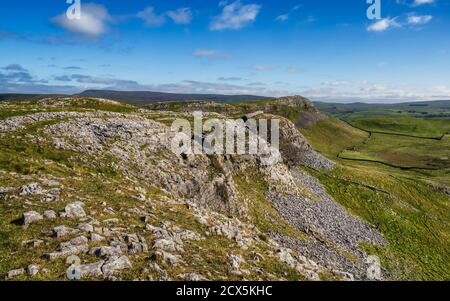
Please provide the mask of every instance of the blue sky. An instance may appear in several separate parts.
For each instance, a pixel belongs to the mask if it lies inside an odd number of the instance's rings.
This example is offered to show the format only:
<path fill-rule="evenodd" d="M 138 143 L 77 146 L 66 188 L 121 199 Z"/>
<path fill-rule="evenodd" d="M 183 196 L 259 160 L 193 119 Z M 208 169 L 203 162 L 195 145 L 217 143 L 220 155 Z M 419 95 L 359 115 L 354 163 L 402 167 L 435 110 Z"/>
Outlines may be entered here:
<path fill-rule="evenodd" d="M 381 20 L 368 20 L 366 13 L 368 6 L 365 0 L 303 0 L 242 0 L 238 1 L 194 0 L 189 1 L 177 0 L 154 1 L 140 0 L 81 0 L 81 19 L 70 20 L 65 15 L 70 5 L 63 0 L 15 1 L 3 0 L 0 5 L 0 93 L 75 93 L 87 89 L 144 90 L 184 93 L 250 94 L 274 96 L 301 94 L 314 100 L 331 101 L 391 102 L 417 100 L 450 99 L 450 0 L 381 0 Z"/>

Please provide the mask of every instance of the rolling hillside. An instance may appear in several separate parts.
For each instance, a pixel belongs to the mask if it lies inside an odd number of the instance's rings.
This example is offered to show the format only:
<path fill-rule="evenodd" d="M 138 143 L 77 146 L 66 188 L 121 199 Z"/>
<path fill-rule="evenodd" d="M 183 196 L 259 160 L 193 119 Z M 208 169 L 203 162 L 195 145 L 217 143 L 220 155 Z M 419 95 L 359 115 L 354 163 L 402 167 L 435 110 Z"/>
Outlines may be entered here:
<path fill-rule="evenodd" d="M 124 91 L 102 90 L 85 90 L 87 91 L 72 95 L 60 95 L 38 94 L 0 94 L 0 101 L 15 100 L 35 100 L 56 97 L 88 97 L 109 99 L 135 105 L 143 105 L 151 103 L 160 102 L 185 101 L 199 101 L 206 100 L 211 101 L 232 103 L 268 99 L 267 97 L 250 95 L 231 95 L 209 94 L 184 94 L 168 93 L 145 91 Z"/>

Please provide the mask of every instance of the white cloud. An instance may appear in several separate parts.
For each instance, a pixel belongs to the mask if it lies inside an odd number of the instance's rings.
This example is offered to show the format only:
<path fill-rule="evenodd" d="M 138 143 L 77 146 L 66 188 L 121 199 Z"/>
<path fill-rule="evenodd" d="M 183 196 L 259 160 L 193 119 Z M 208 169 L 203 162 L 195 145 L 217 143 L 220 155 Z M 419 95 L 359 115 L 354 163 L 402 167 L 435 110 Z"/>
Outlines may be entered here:
<path fill-rule="evenodd" d="M 168 10 L 167 15 L 177 24 L 189 24 L 192 20 L 192 12 L 190 8 L 178 8 L 180 9 L 169 11 Z"/>
<path fill-rule="evenodd" d="M 66 30 L 79 34 L 92 37 L 97 37 L 107 32 L 108 28 L 107 23 L 111 21 L 112 19 L 107 10 L 104 6 L 91 3 L 87 3 L 82 5 L 81 12 L 81 19 L 68 19 L 65 13 L 52 18 L 51 21 L 55 24 L 61 27 Z"/>
<path fill-rule="evenodd" d="M 248 94 L 268 96 L 302 95 L 316 101 L 329 101 L 352 102 L 360 101 L 367 102 L 394 102 L 435 100 L 450 99 L 450 86 L 446 85 L 425 86 L 415 85 L 394 85 L 364 81 L 344 80 L 333 80 L 324 82 L 319 85 L 308 87 L 297 87 L 281 82 L 274 83 L 274 85 L 281 85 L 283 89 L 274 89 L 266 82 L 254 82 L 243 85 L 227 83 L 202 82 L 194 80 L 157 84 L 143 84 L 133 80 L 110 77 L 103 77 L 77 74 L 58 76 L 53 76 L 54 81 L 67 84 L 65 85 L 56 85 L 50 84 L 44 79 L 35 78 L 28 73 L 16 72 L 16 70 L 26 70 L 26 68 L 16 65 L 0 68 L 0 70 L 10 69 L 13 71 L 6 73 L 0 72 L 0 90 L 13 93 L 74 93 L 86 89 L 94 89 L 152 91 L 182 93 L 235 94 Z M 234 77 L 220 77 L 217 81 L 238 81 L 242 78 Z"/>
<path fill-rule="evenodd" d="M 180 82 L 155 85 L 141 85 L 136 89 L 141 90 L 150 90 L 163 92 L 184 93 L 193 93 L 226 94 L 230 95 L 237 94 L 249 94 L 265 96 L 271 96 L 302 95 L 313 100 L 350 102 L 360 101 L 367 102 L 389 102 L 418 101 L 450 99 L 450 87 L 446 86 L 421 87 L 407 86 L 393 86 L 365 81 L 353 81 L 343 80 L 331 81 L 318 87 L 294 87 L 282 90 L 268 88 L 271 86 L 266 83 L 260 82 L 251 83 L 246 86 L 223 83 L 219 83 L 203 82 L 190 80 Z"/>
<path fill-rule="evenodd" d="M 260 10 L 261 6 L 256 4 L 252 4 L 244 5 L 238 0 L 230 4 L 222 3 L 223 10 L 221 15 L 214 17 L 214 19 L 210 25 L 210 30 L 219 30 L 234 29 L 232 30 L 240 29 L 254 22 Z"/>
<path fill-rule="evenodd" d="M 289 73 L 293 73 L 292 74 L 296 73 L 300 73 L 306 71 L 302 68 L 296 67 L 290 67 L 285 70 Z"/>
<path fill-rule="evenodd" d="M 193 52 L 193 56 L 198 57 L 218 58 L 225 58 L 229 56 L 220 51 L 209 49 L 198 49 Z"/>
<path fill-rule="evenodd" d="M 378 32 L 382 32 L 390 28 L 396 27 L 400 27 L 400 23 L 399 25 L 396 21 L 396 18 L 387 18 L 380 20 L 368 26 L 367 29 L 369 31 Z"/>
<path fill-rule="evenodd" d="M 421 87 L 415 86 L 398 86 L 375 83 L 371 83 L 367 81 L 337 80 L 323 82 L 320 87 L 312 87 L 299 93 L 314 100 L 351 102 L 359 101 L 368 102 L 391 102 L 414 101 L 419 101 L 446 99 L 450 99 L 450 88 L 446 86 Z"/>
<path fill-rule="evenodd" d="M 165 22 L 165 14 L 159 15 L 155 13 L 155 9 L 152 7 L 147 7 L 142 11 L 140 11 L 137 15 L 137 17 L 142 19 L 144 21 L 145 25 L 152 27 L 157 27 L 162 26 Z"/>
<path fill-rule="evenodd" d="M 240 81 L 243 79 L 240 77 L 220 77 L 216 80 L 223 81 Z"/>
<path fill-rule="evenodd" d="M 263 64 L 259 64 L 251 66 L 251 70 L 252 69 L 255 71 L 271 71 L 275 69 L 276 69 L 277 66 L 273 65 Z"/>
<path fill-rule="evenodd" d="M 419 6 L 429 4 L 431 4 L 435 3 L 435 0 L 414 0 L 413 6 Z"/>
<path fill-rule="evenodd" d="M 275 20 L 280 22 L 284 22 L 288 20 L 289 18 L 289 14 L 285 14 L 277 16 Z"/>
<path fill-rule="evenodd" d="M 416 15 L 411 15 L 409 16 L 408 17 L 408 21 L 407 19 L 408 24 L 413 25 L 423 25 L 430 22 L 433 18 L 433 16 L 429 15 L 418 16 Z"/>
<path fill-rule="evenodd" d="M 260 85 L 260 83 L 256 86 L 248 86 L 219 83 L 203 82 L 190 80 L 186 80 L 177 83 L 173 83 L 157 85 L 148 85 L 144 87 L 150 90 L 162 92 L 183 93 L 201 93 L 214 94 L 237 95 L 243 95 L 241 94 L 249 95 L 274 96 L 279 96 L 292 95 L 292 92 L 284 90 L 272 90 Z"/>
<path fill-rule="evenodd" d="M 58 81 L 64 81 L 66 82 L 71 81 L 83 84 L 92 85 L 98 85 L 116 87 L 123 89 L 132 89 L 140 86 L 137 81 L 129 80 L 117 79 L 109 77 L 99 77 L 87 75 L 75 74 L 70 75 L 56 76 L 53 78 Z"/>
<path fill-rule="evenodd" d="M 297 4 L 299 5 L 296 5 L 287 13 L 279 15 L 275 18 L 275 21 L 282 22 L 286 22 L 290 17 L 291 13 L 293 13 L 297 11 L 304 5 L 301 4 Z M 308 21 L 304 23 L 308 23 L 311 21 Z M 316 19 L 312 20 L 315 21 L 315 20 Z M 311 18 L 313 17 L 308 17 Z"/>

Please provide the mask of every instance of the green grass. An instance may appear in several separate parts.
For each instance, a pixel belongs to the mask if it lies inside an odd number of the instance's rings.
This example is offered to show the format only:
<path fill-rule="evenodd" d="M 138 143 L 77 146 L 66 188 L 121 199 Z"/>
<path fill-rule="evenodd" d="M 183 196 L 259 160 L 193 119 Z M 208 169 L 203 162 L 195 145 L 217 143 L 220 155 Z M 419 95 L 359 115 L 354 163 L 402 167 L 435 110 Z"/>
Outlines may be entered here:
<path fill-rule="evenodd" d="M 449 143 L 447 136 L 442 141 L 383 134 L 373 134 L 369 140 L 369 134 L 331 117 L 301 131 L 314 148 L 337 162 L 335 171 L 325 173 L 310 171 L 313 175 L 317 176 L 330 194 L 341 204 L 354 214 L 368 221 L 382 233 L 388 242 L 388 246 L 363 246 L 369 254 L 381 256 L 382 266 L 390 273 L 390 279 L 425 280 L 450 280 L 450 253 L 448 246 L 450 235 L 450 206 L 447 196 L 436 189 L 436 185 L 450 185 L 448 169 Z M 349 161 L 334 157 L 342 151 L 342 157 L 351 156 L 355 158 L 377 160 L 406 165 L 431 166 L 439 169 L 434 171 L 418 170 L 403 170 L 371 162 Z M 432 136 L 439 132 L 446 123 L 439 121 L 427 123 L 433 125 L 429 133 L 421 127 L 424 121 L 418 121 L 418 128 L 411 132 L 411 125 L 397 128 L 412 133 Z M 387 193 L 374 191 L 366 186 L 374 187 Z M 403 120 L 413 121 L 418 119 L 409 117 Z"/>
<path fill-rule="evenodd" d="M 336 157 L 343 149 L 348 148 L 361 143 L 368 138 L 369 134 L 363 131 L 359 130 L 336 118 L 325 119 L 320 120 L 314 125 L 304 129 L 300 129 L 301 133 L 305 136 L 310 144 L 317 150 L 323 154 L 334 160 Z"/>
<path fill-rule="evenodd" d="M 450 138 L 447 134 L 442 140 L 435 140 L 383 134 L 373 134 L 366 143 L 356 146 L 351 149 L 342 151 L 340 158 L 368 160 L 383 162 L 397 166 L 409 168 L 410 167 L 437 169 L 450 168 Z"/>
<path fill-rule="evenodd" d="M 349 121 L 353 125 L 358 128 L 373 132 L 387 133 L 409 135 L 419 137 L 439 138 L 450 130 L 450 122 L 448 118 L 420 118 L 399 114 L 394 115 L 386 115 L 374 116 L 363 118 L 359 118 L 354 116 L 345 120 Z"/>
<path fill-rule="evenodd" d="M 368 254 L 377 255 L 381 258 L 383 267 L 389 271 L 391 279 L 424 280 L 450 280 L 450 253 L 448 249 L 448 243 L 450 236 L 450 219 L 448 198 L 444 194 L 437 192 L 429 185 L 416 178 L 412 179 L 400 177 L 392 177 L 386 173 L 361 164 L 357 167 L 341 167 L 330 174 L 319 174 L 313 172 L 336 200 L 355 214 L 366 220 L 376 227 L 384 236 L 389 244 L 385 246 L 365 246 Z M 376 186 L 388 192 L 388 194 L 377 192 L 356 184 L 342 185 L 341 178 Z"/>
<path fill-rule="evenodd" d="M 450 206 L 448 196 L 439 191 L 436 187 L 450 184 L 448 170 L 443 169 L 444 165 L 434 165 L 436 157 L 448 163 L 449 140 L 446 136 L 442 141 L 374 133 L 368 141 L 369 134 L 335 118 L 318 120 L 315 125 L 301 130 L 313 147 L 337 163 L 336 169 L 330 173 L 308 170 L 320 180 L 330 194 L 352 213 L 368 221 L 382 233 L 388 242 L 387 246 L 362 245 L 367 253 L 380 256 L 383 266 L 390 274 L 390 279 L 423 280 L 450 280 L 450 252 L 448 246 L 450 239 Z M 50 204 L 41 204 L 38 199 L 29 198 L 36 204 L 25 208 L 22 199 L 14 199 L 0 204 L 0 276 L 13 268 L 24 267 L 33 262 L 49 269 L 49 273 L 37 275 L 38 280 L 63 279 L 67 267 L 62 259 L 51 263 L 40 258 L 43 253 L 55 250 L 59 241 L 46 238 L 44 231 L 62 222 L 41 220 L 26 230 L 12 223 L 25 211 L 51 209 L 59 212 L 74 195 L 83 196 L 91 214 L 100 220 L 113 217 L 107 214 L 102 215 L 102 201 L 116 211 L 121 225 L 133 225 L 136 232 L 151 238 L 143 230 L 143 225 L 137 216 L 131 217 L 126 215 L 127 210 L 138 205 L 134 198 L 136 183 L 132 183 L 111 167 L 112 157 L 78 159 L 81 155 L 73 152 L 53 149 L 47 136 L 41 132 L 42 127 L 57 121 L 32 124 L 24 129 L 0 135 L 0 169 L 4 171 L 0 180 L 0 186 L 16 187 L 51 174 L 59 178 L 64 188 L 60 201 Z M 256 264 L 267 274 L 294 280 L 303 280 L 304 276 L 278 262 L 263 243 L 259 243 L 254 248 L 244 251 L 237 247 L 234 242 L 223 237 L 207 236 L 204 241 L 185 243 L 187 267 L 175 267 L 163 266 L 173 275 L 183 272 L 195 271 L 213 275 L 227 275 L 229 279 L 239 280 L 243 277 L 227 274 L 226 266 L 228 254 L 240 254 L 250 263 L 254 251 L 261 253 L 265 259 Z M 267 185 L 257 170 L 248 170 L 234 177 L 238 193 L 238 201 L 249 209 L 248 222 L 255 225 L 264 233 L 275 231 L 291 237 L 304 238 L 302 234 L 282 219 L 274 207 L 266 198 Z M 163 201 L 163 192 L 147 183 L 139 183 L 156 205 L 145 209 L 154 214 L 151 223 L 157 225 L 163 220 L 202 234 L 207 231 L 207 227 L 199 223 L 185 205 L 174 205 Z M 434 136 L 447 127 L 448 120 L 414 118 L 406 115 L 399 119 L 379 115 L 375 116 L 366 115 L 360 120 L 379 120 L 370 124 L 383 130 L 384 125 L 380 120 L 391 125 L 390 129 L 399 133 Z M 117 104 L 89 102 L 80 104 L 69 103 L 67 107 L 44 109 L 49 110 L 71 110 L 75 111 L 98 110 L 121 112 L 134 112 L 133 108 Z M 344 156 L 351 155 L 405 165 L 436 166 L 440 170 L 404 170 L 369 162 L 347 161 L 336 156 L 344 150 Z M 131 280 L 144 275 L 143 267 L 148 261 L 147 254 L 131 258 L 135 264 L 132 270 L 124 272 L 123 278 Z M 41 109 L 37 103 L 30 103 L 26 110 L 8 111 L 0 110 L 0 119 Z M 32 238 L 42 238 L 49 243 L 35 250 L 21 246 L 20 241 Z M 27 134 L 37 135 L 47 138 L 37 143 L 30 142 Z M 76 220 L 66 219 L 63 224 L 74 228 Z M 374 191 L 366 186 L 378 188 L 386 193 Z M 263 233 L 259 238 L 264 241 L 266 237 Z M 26 275 L 16 279 L 29 279 Z M 258 279 L 254 273 L 250 279 Z"/>
<path fill-rule="evenodd" d="M 147 207 L 144 211 L 151 213 L 152 219 L 149 223 L 157 226 L 162 220 L 204 235 L 206 240 L 185 242 L 183 257 L 186 263 L 175 267 L 160 262 L 174 280 L 179 273 L 193 272 L 200 273 L 211 279 L 238 280 L 245 278 L 252 280 L 268 279 L 273 280 L 284 278 L 291 280 L 305 280 L 306 276 L 279 262 L 267 244 L 267 237 L 263 234 L 258 235 L 263 242 L 256 243 L 255 247 L 243 251 L 234 241 L 221 236 L 204 234 L 209 230 L 207 226 L 200 224 L 192 213 L 184 204 L 174 204 L 166 201 L 164 192 L 147 182 L 136 183 L 135 179 L 131 180 L 112 168 L 110 163 L 115 160 L 110 155 L 93 158 L 88 155 L 54 148 L 49 137 L 42 131 L 45 126 L 66 120 L 58 119 L 50 121 L 34 123 L 15 131 L 0 134 L 0 169 L 2 173 L 0 180 L 0 186 L 17 188 L 24 184 L 55 176 L 62 185 L 62 192 L 60 200 L 50 203 L 42 203 L 39 196 L 27 196 L 29 203 L 25 206 L 23 198 L 16 198 L 0 203 L 0 275 L 4 276 L 9 270 L 24 267 L 33 262 L 48 270 L 33 277 L 25 275 L 19 276 L 14 280 L 64 280 L 67 267 L 63 258 L 50 262 L 42 258 L 42 254 L 55 251 L 62 240 L 47 237 L 46 232 L 53 227 L 61 224 L 75 228 L 78 222 L 74 219 L 41 220 L 26 229 L 12 222 L 19 219 L 23 212 L 31 210 L 42 212 L 48 209 L 60 212 L 68 202 L 76 200 L 79 195 L 85 204 L 87 214 L 101 221 L 110 218 L 118 218 L 118 226 L 127 227 L 133 232 L 144 236 L 150 244 L 153 238 L 144 229 L 144 224 L 137 215 L 127 215 L 129 209 L 142 206 L 142 202 L 135 200 L 137 185 L 147 190 L 146 196 L 152 200 L 152 205 Z M 261 182 L 255 193 L 248 196 L 258 196 L 258 200 L 252 199 L 257 207 L 255 212 L 262 220 L 268 210 L 273 227 L 279 227 L 286 231 L 297 231 L 285 223 L 279 224 L 273 222 L 280 217 L 264 196 L 266 186 Z M 149 264 L 148 254 L 129 255 L 134 267 L 123 272 L 120 276 L 126 280 L 146 277 L 144 270 Z M 238 254 L 244 257 L 248 263 L 243 266 L 251 271 L 251 276 L 237 276 L 228 272 L 228 258 L 229 254 Z M 46 242 L 36 250 L 20 243 L 29 239 L 41 239 Z M 64 110 L 85 110 L 94 108 L 91 104 L 75 106 L 70 104 Z M 85 255 L 79 255 L 83 263 L 94 262 L 100 259 Z M 262 259 L 258 262 L 253 263 L 253 256 L 255 252 L 262 255 Z M 111 207 L 117 214 L 112 214 L 103 212 L 104 207 Z M 252 266 L 263 268 L 261 275 L 251 270 Z M 30 141 L 29 135 L 43 137 L 38 141 Z M 248 182 L 243 194 L 252 186 Z M 107 106 L 104 110 L 113 111 L 115 109 Z M 271 227 L 270 222 L 264 221 L 265 226 Z M 95 105 L 96 110 L 102 107 Z"/>
<path fill-rule="evenodd" d="M 326 112 L 340 118 L 359 118 L 372 117 L 378 115 L 383 115 L 402 114 L 411 116 L 432 118 L 449 116 L 450 112 L 450 100 L 444 100 L 440 101 L 432 101 L 407 103 L 385 104 L 377 104 L 355 103 L 346 104 L 336 103 L 328 103 L 318 102 L 314 105 L 321 111 Z"/>
<path fill-rule="evenodd" d="M 126 104 L 115 102 L 111 102 L 95 99 L 84 98 L 80 99 L 71 99 L 67 100 L 51 99 L 47 100 L 43 103 L 37 100 L 25 101 L 11 101 L 4 103 L 8 106 L 0 107 L 0 120 L 10 117 L 17 116 L 21 116 L 41 112 L 63 112 L 70 111 L 74 112 L 97 111 L 102 111 L 122 113 L 132 113 L 137 111 L 137 108 Z"/>
<path fill-rule="evenodd" d="M 243 172 L 235 176 L 234 181 L 239 192 L 239 201 L 250 210 L 249 216 L 251 223 L 258 227 L 263 233 L 276 232 L 286 236 L 304 239 L 304 235 L 288 223 L 282 219 L 280 215 L 271 202 L 266 198 L 265 194 L 268 190 L 267 183 L 263 180 L 262 175 L 256 176 L 258 173 L 255 169 L 250 168 Z M 248 174 L 254 175 L 249 179 Z"/>

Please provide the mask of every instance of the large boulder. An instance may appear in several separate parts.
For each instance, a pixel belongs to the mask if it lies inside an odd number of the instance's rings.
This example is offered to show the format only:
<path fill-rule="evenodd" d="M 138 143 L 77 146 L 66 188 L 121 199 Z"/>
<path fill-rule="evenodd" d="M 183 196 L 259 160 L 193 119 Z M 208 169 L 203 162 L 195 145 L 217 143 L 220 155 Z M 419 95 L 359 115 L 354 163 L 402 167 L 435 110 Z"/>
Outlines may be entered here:
<path fill-rule="evenodd" d="M 43 219 L 43 216 L 39 213 L 35 211 L 31 211 L 23 213 L 22 218 L 22 223 L 24 227 L 27 227 L 32 223 Z"/>
<path fill-rule="evenodd" d="M 84 205 L 84 203 L 80 202 L 73 202 L 75 203 L 71 203 L 65 206 L 64 212 L 61 213 L 61 216 L 64 217 L 69 217 L 69 218 L 73 217 L 78 218 L 84 217 L 87 215 L 86 214 L 83 207 Z"/>
<path fill-rule="evenodd" d="M 132 265 L 130 261 L 127 256 L 124 255 L 120 257 L 112 257 L 105 262 L 102 267 L 102 272 L 107 276 L 114 275 L 115 273 L 120 271 L 124 269 L 132 268 Z"/>

